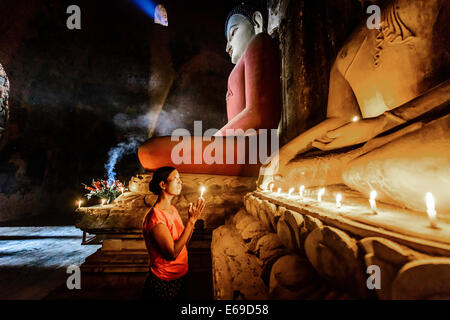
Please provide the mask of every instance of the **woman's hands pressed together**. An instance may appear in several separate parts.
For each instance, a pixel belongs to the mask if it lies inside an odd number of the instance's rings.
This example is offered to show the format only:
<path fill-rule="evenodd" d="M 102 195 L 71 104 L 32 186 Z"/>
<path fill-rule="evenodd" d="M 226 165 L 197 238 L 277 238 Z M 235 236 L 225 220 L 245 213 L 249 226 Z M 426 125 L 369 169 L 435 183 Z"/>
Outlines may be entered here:
<path fill-rule="evenodd" d="M 205 206 L 205 201 L 203 197 L 199 197 L 197 200 L 196 204 L 194 206 L 191 202 L 188 211 L 189 221 L 190 221 L 194 224 L 200 217 L 202 213 Z"/>

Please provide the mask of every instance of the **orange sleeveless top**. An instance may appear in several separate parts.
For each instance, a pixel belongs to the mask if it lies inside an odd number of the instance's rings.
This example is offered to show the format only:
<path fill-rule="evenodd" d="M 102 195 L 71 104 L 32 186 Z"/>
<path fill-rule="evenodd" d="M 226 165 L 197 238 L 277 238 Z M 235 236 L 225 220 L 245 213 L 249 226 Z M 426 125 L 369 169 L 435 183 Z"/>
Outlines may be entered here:
<path fill-rule="evenodd" d="M 184 226 L 181 218 L 176 208 L 172 204 L 172 214 L 169 213 L 155 207 L 154 206 L 146 216 L 143 225 L 143 235 L 150 258 L 150 269 L 157 277 L 163 280 L 173 280 L 183 276 L 188 272 L 188 253 L 185 245 L 180 253 L 174 261 L 170 261 L 163 258 L 155 241 L 150 231 L 153 227 L 159 223 L 166 225 L 171 234 L 174 241 L 178 240 L 184 230 Z"/>

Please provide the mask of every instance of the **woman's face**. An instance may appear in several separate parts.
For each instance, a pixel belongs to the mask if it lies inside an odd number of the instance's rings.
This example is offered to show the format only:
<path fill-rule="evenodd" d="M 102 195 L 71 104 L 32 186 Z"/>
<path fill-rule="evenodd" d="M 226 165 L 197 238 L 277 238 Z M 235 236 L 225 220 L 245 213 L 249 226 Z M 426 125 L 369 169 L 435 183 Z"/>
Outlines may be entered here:
<path fill-rule="evenodd" d="M 175 195 L 175 196 L 180 194 L 182 189 L 182 182 L 178 170 L 173 170 L 175 171 L 172 171 L 168 178 L 166 183 L 164 185 L 165 187 L 164 192 L 165 192 L 171 195 Z"/>

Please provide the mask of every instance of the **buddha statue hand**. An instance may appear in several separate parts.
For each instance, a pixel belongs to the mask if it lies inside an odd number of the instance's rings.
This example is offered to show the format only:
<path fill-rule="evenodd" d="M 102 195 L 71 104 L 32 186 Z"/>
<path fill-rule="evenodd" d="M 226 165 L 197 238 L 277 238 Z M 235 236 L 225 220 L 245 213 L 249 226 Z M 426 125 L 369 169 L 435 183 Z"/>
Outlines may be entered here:
<path fill-rule="evenodd" d="M 290 158 L 284 155 L 282 151 L 278 150 L 271 155 L 267 162 L 260 167 L 260 171 L 257 183 L 257 187 L 264 190 L 269 188 L 270 184 L 273 182 L 277 182 L 282 181 L 282 176 L 279 168 L 284 168 L 289 162 Z"/>
<path fill-rule="evenodd" d="M 362 143 L 366 142 L 383 132 L 386 125 L 387 119 L 385 115 L 380 116 L 375 118 L 363 119 L 354 122 L 350 122 L 334 130 L 328 131 L 326 135 L 319 139 L 314 140 L 312 146 L 324 151 L 337 149 Z"/>

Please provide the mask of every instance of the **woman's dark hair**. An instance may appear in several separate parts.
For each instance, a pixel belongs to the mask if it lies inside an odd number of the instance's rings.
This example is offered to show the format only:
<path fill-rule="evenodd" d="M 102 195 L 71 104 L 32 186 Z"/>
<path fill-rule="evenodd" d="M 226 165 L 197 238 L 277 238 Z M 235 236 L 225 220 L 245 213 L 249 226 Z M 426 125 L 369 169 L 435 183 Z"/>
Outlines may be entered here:
<path fill-rule="evenodd" d="M 149 190 L 156 195 L 160 195 L 160 194 L 162 190 L 160 186 L 160 181 L 166 182 L 169 176 L 176 168 L 168 166 L 164 167 L 162 167 L 157 169 L 153 174 L 152 179 L 149 184 Z"/>

